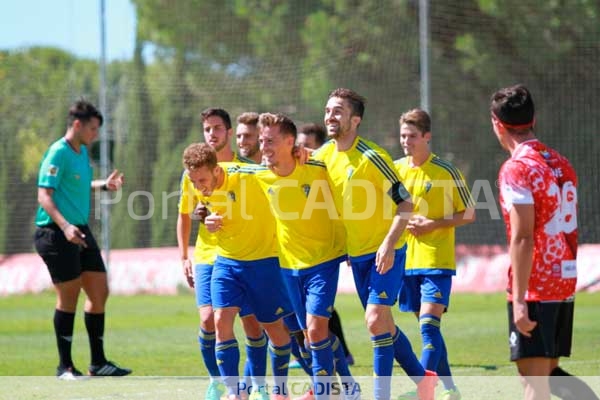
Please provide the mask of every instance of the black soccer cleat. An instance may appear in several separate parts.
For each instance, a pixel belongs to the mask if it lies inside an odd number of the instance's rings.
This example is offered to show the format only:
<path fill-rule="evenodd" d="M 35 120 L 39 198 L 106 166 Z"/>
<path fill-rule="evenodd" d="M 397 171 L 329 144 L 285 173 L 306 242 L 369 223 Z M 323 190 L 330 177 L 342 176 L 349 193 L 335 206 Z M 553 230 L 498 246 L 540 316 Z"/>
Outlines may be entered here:
<path fill-rule="evenodd" d="M 114 363 L 108 360 L 105 364 L 98 366 L 90 365 L 89 370 L 89 376 L 125 376 L 130 374 L 133 370 L 126 368 L 122 368 L 118 366 Z"/>

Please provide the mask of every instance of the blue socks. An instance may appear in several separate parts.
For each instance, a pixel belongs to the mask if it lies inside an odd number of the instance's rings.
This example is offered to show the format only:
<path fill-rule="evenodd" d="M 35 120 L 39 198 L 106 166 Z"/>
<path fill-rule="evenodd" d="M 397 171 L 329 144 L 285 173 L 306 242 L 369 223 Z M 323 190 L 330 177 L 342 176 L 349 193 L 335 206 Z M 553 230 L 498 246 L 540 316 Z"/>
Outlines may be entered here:
<path fill-rule="evenodd" d="M 198 336 L 198 340 L 201 354 L 205 365 L 211 377 L 216 377 L 220 376 L 219 369 L 217 365 L 215 351 L 215 332 L 208 332 L 200 329 Z"/>
<path fill-rule="evenodd" d="M 216 344 L 216 356 L 218 368 L 224 384 L 229 389 L 229 393 L 237 394 L 238 387 L 239 373 L 238 369 L 240 358 L 240 354 L 237 340 L 234 339 Z"/>
<path fill-rule="evenodd" d="M 443 341 L 440 329 L 440 319 L 430 314 L 423 314 L 419 319 L 421 334 L 423 343 L 423 347 L 421 357 L 421 363 L 427 370 L 436 371 L 443 351 Z"/>
<path fill-rule="evenodd" d="M 244 372 L 245 377 L 252 377 L 252 384 L 255 388 L 265 385 L 267 351 L 267 339 L 264 333 L 258 339 L 246 337 L 246 349 L 247 359 Z"/>
<path fill-rule="evenodd" d="M 452 389 L 456 387 L 452 377 L 449 363 L 447 351 L 445 343 L 442 336 L 442 351 L 439 362 L 437 368 L 438 377 L 443 383 L 445 389 Z"/>
<path fill-rule="evenodd" d="M 376 400 L 389 400 L 391 395 L 391 380 L 394 358 L 394 345 L 392 337 L 389 333 L 386 333 L 381 335 L 373 336 L 371 338 L 373 349 L 374 383 L 374 395 Z"/>
<path fill-rule="evenodd" d="M 291 350 L 291 342 L 283 346 L 275 346 L 271 343 L 269 343 L 269 354 L 270 352 L 272 370 L 274 381 L 274 386 L 271 391 L 271 394 L 279 394 L 287 397 L 287 385 L 288 367 Z"/>
<path fill-rule="evenodd" d="M 408 339 L 404 333 L 396 326 L 396 331 L 393 339 L 394 353 L 394 357 L 408 376 L 412 378 L 416 382 L 420 381 L 421 377 L 425 376 L 425 370 L 417 358 Z"/>
<path fill-rule="evenodd" d="M 312 361 L 310 355 L 304 347 L 300 345 L 293 334 L 291 334 L 291 354 L 295 357 L 305 373 L 309 376 L 312 376 Z"/>

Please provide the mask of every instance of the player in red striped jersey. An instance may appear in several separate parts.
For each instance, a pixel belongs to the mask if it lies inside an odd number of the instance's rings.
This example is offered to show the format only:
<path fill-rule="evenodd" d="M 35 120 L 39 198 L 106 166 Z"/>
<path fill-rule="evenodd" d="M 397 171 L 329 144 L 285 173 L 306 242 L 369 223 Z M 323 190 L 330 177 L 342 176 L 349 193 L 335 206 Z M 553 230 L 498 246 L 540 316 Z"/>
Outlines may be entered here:
<path fill-rule="evenodd" d="M 510 260 L 508 290 L 508 307 L 511 356 L 523 378 L 526 399 L 550 399 L 550 393 L 564 399 L 598 399 L 584 382 L 568 374 L 558 366 L 560 357 L 570 356 L 573 325 L 574 299 L 577 277 L 576 261 L 577 245 L 577 178 L 573 168 L 567 159 L 538 140 L 534 133 L 535 113 L 533 100 L 527 88 L 521 84 L 498 90 L 491 98 L 491 119 L 494 132 L 500 145 L 512 155 L 502 166 L 499 173 L 500 201 L 507 231 Z"/>

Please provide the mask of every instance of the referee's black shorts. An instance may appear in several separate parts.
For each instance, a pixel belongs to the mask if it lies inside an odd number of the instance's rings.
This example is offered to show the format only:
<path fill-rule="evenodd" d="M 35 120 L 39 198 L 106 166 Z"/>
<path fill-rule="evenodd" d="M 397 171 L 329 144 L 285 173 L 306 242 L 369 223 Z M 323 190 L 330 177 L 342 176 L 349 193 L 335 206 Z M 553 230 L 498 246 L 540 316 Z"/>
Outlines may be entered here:
<path fill-rule="evenodd" d="M 68 241 L 60 228 L 55 224 L 51 224 L 37 228 L 34 235 L 34 242 L 36 250 L 46 264 L 53 283 L 57 283 L 66 282 L 78 278 L 83 271 L 90 271 L 107 272 L 97 243 L 91 231 L 87 225 L 78 225 L 79 230 L 85 234 L 85 240 L 87 247 L 79 246 Z"/>
<path fill-rule="evenodd" d="M 514 323 L 513 307 L 512 302 L 508 302 L 508 310 L 510 357 L 511 362 L 524 358 L 538 357 L 549 358 L 569 357 L 571 352 L 574 312 L 574 298 L 561 301 L 548 301 L 528 302 L 529 319 L 538 322 L 529 338 L 519 333 Z"/>

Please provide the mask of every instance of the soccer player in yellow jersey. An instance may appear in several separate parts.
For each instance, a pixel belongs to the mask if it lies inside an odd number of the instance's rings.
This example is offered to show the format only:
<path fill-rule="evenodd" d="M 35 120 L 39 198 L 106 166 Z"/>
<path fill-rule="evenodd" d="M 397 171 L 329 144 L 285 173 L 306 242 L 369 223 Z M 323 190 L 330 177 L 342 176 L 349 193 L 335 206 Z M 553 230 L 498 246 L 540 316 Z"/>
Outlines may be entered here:
<path fill-rule="evenodd" d="M 264 162 L 270 170 L 257 173 L 261 186 L 267 195 L 276 221 L 280 265 L 287 290 L 299 323 L 307 337 L 312 358 L 312 374 L 315 385 L 314 393 L 309 393 L 307 398 L 328 399 L 331 392 L 330 380 L 334 372 L 334 353 L 331 345 L 338 339 L 329 333 L 329 323 L 336 295 L 340 263 L 345 257 L 345 232 L 334 205 L 326 169 L 323 163 L 310 160 L 303 165 L 299 164 L 293 154 L 297 133 L 296 126 L 287 116 L 280 114 L 262 113 L 259 118 L 260 135 L 259 140 Z M 360 392 L 350 375 L 343 350 L 336 341 L 338 364 L 336 365 L 345 385 L 345 399 L 356 399 L 360 397 Z"/>
<path fill-rule="evenodd" d="M 236 128 L 236 143 L 238 148 L 239 154 L 257 164 L 262 162 L 262 157 L 259 146 L 258 138 L 259 134 L 258 129 L 258 120 L 259 114 L 255 112 L 244 112 L 236 118 L 237 125 Z"/>
<path fill-rule="evenodd" d="M 313 123 L 306 123 L 298 128 L 298 131 L 295 145 L 302 146 L 306 149 L 316 150 L 323 145 L 327 139 L 327 134 L 324 125 Z M 334 307 L 329 320 L 329 328 L 332 333 L 336 335 L 339 342 L 343 349 L 346 361 L 349 366 L 354 365 L 354 358 L 350 350 L 344 335 L 341 318 L 336 309 Z M 301 366 L 299 362 L 295 360 L 290 363 L 290 368 L 300 368 Z"/>
<path fill-rule="evenodd" d="M 408 233 L 407 240 L 408 247 L 405 274 L 399 296 L 400 311 L 415 312 L 419 320 L 423 345 L 421 359 L 422 365 L 427 369 L 436 371 L 444 383 L 443 400 L 457 400 L 461 398 L 460 392 L 456 389 L 451 376 L 446 348 L 440 329 L 442 315 L 449 305 L 452 277 L 456 273 L 455 256 L 455 227 L 475 221 L 474 202 L 462 173 L 449 162 L 440 158 L 431 151 L 430 142 L 432 137 L 430 117 L 426 111 L 414 109 L 403 114 L 400 119 L 400 141 L 406 157 L 395 162 L 400 178 L 411 195 L 414 206 L 414 213 L 409 220 L 407 228 Z"/>
<path fill-rule="evenodd" d="M 216 247 L 216 237 L 205 228 L 204 224 L 200 224 L 194 250 L 193 263 L 188 254 L 188 249 L 194 212 L 201 203 L 201 193 L 195 189 L 188 175 L 183 173 L 180 185 L 179 211 L 177 225 L 177 238 L 184 274 L 190 287 L 194 288 L 200 320 L 198 339 L 201 355 L 210 377 L 210 383 L 204 400 L 218 400 L 223 392 L 217 379 L 220 375 L 215 356 L 215 330 L 210 291 L 210 281 L 217 252 Z M 201 114 L 205 142 L 215 149 L 218 162 L 253 162 L 245 158 L 239 157 L 231 148 L 231 138 L 233 134 L 230 117 L 226 110 L 218 108 L 207 108 Z M 266 372 L 266 339 L 261 328 L 249 307 L 243 307 L 239 314 L 246 334 L 246 349 L 248 357 L 248 364 L 245 371 L 245 376 L 250 376 L 250 363 L 254 364 L 256 377 L 263 377 Z"/>
<path fill-rule="evenodd" d="M 207 144 L 193 144 L 184 149 L 183 164 L 195 188 L 201 192 L 211 214 L 206 217 L 205 224 L 209 232 L 216 232 L 217 244 L 217 254 L 211 280 L 211 299 L 214 310 L 216 334 L 216 352 L 217 364 L 223 381 L 229 390 L 229 397 L 236 400 L 239 396 L 238 377 L 239 351 L 233 328 L 235 317 L 243 305 L 248 305 L 268 334 L 270 341 L 269 347 L 275 381 L 271 395 L 272 399 L 287 399 L 287 375 L 290 350 L 290 338 L 282 320 L 291 310 L 279 269 L 275 237 L 275 222 L 269 208 L 268 202 L 253 173 L 239 173 L 244 169 L 239 164 L 227 163 L 217 164 L 216 151 Z"/>
<path fill-rule="evenodd" d="M 350 89 L 340 88 L 330 93 L 325 109 L 324 121 L 330 140 L 314 153 L 314 157 L 325 162 L 332 183 L 334 201 L 347 231 L 347 248 L 358 294 L 365 310 L 365 318 L 373 346 L 374 384 L 374 399 L 389 400 L 392 392 L 390 386 L 394 357 L 398 360 L 406 372 L 417 384 L 420 399 L 433 400 L 436 373 L 424 369 L 416 357 L 406 336 L 395 326 L 391 307 L 396 301 L 403 273 L 406 249 L 403 232 L 408 220 L 406 216 L 412 211 L 410 196 L 398 178 L 389 154 L 375 144 L 360 137 L 357 132 L 364 113 L 364 98 Z"/>

